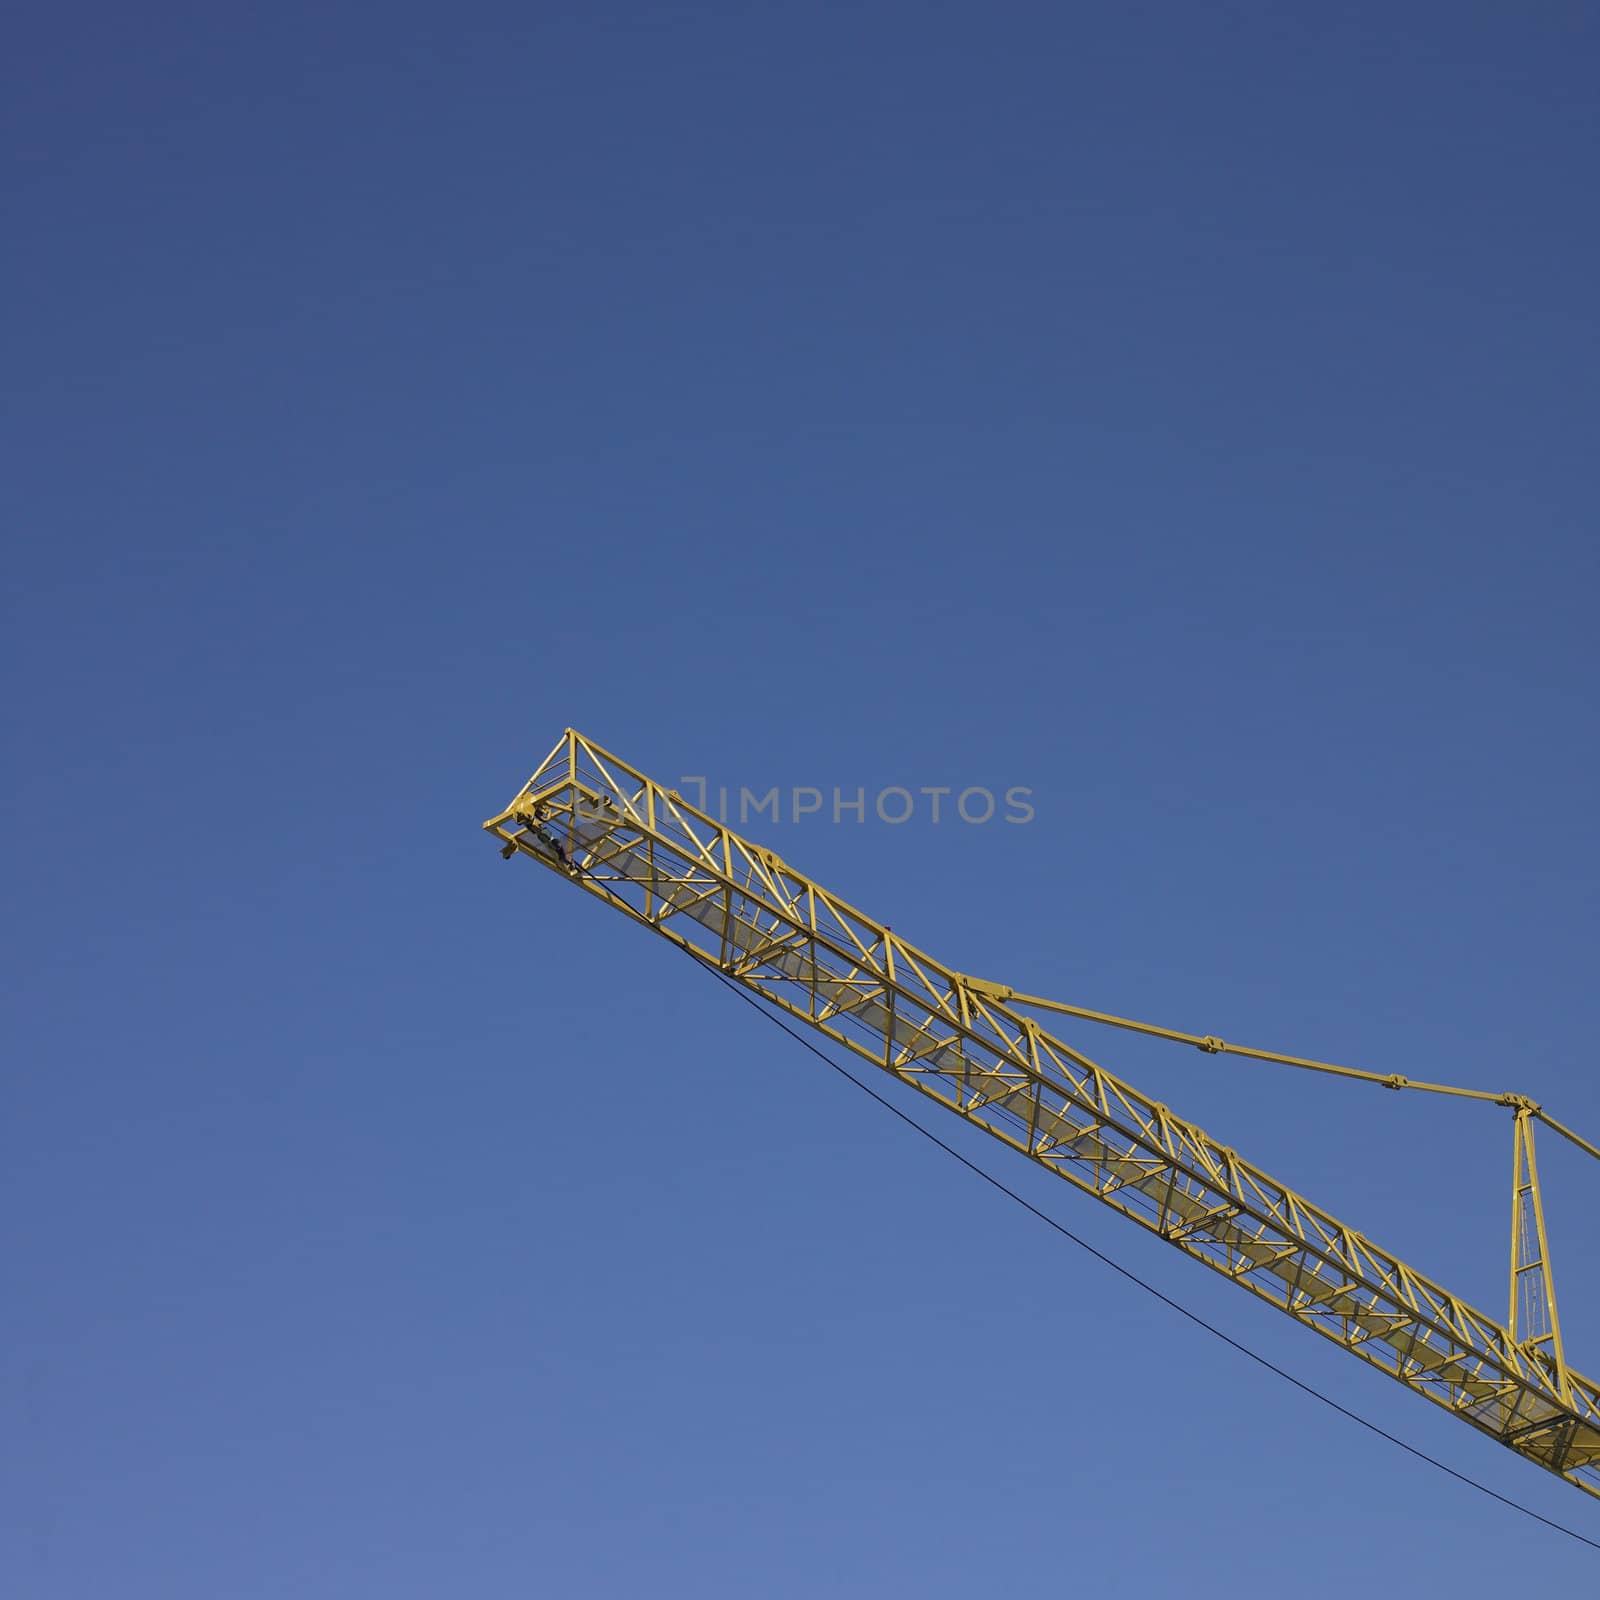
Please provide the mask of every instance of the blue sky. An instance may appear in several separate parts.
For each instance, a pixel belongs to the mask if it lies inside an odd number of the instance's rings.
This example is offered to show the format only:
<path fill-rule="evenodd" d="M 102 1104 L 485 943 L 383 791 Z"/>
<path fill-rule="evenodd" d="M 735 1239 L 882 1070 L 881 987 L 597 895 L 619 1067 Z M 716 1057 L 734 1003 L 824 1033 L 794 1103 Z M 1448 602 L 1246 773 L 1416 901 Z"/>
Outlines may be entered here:
<path fill-rule="evenodd" d="M 1596 12 L 1593 7 L 925 4 L 310 7 L 84 5 L 19 19 L 5 63 L 5 388 L 11 1025 L 2 1146 L 6 1274 L 0 1575 L 27 1597 L 1003 1595 L 1052 1584 L 1342 1596 L 1357 1579 L 1468 1594 L 1592 1584 L 1595 1559 L 1342 1423 L 1131 1290 L 927 1147 L 643 934 L 543 874 L 502 865 L 477 831 L 570 724 L 657 776 L 737 785 L 1030 787 L 1031 824 L 783 822 L 763 841 L 958 969 L 1179 1027 L 1425 1078 L 1530 1093 L 1593 1138 L 1600 1125 L 1589 1022 L 1600 876 L 1595 837 Z M 1491 1313 L 1504 1302 L 1511 1130 L 1503 1114 L 1088 1036 L 1073 1040 Z M 1308 1381 L 1499 1490 L 1600 1537 L 1596 1507 L 957 1125 L 953 1137 L 1076 1230 Z M 1600 1169 L 1544 1141 L 1558 1282 L 1573 1363 L 1600 1371 Z"/>

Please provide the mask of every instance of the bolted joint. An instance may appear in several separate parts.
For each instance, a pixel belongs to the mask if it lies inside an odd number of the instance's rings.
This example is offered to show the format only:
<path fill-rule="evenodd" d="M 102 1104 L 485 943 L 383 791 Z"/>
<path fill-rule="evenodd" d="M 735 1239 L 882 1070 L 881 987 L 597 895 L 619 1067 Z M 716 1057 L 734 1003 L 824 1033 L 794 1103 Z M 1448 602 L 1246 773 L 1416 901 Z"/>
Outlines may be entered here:
<path fill-rule="evenodd" d="M 1197 1041 L 1197 1048 L 1208 1054 L 1215 1054 L 1224 1052 L 1227 1048 L 1225 1042 L 1216 1036 L 1205 1036 Z"/>
<path fill-rule="evenodd" d="M 973 977 L 964 977 L 962 981 L 967 991 L 978 998 L 1002 1003 L 1011 999 L 1016 992 L 1008 986 Z"/>

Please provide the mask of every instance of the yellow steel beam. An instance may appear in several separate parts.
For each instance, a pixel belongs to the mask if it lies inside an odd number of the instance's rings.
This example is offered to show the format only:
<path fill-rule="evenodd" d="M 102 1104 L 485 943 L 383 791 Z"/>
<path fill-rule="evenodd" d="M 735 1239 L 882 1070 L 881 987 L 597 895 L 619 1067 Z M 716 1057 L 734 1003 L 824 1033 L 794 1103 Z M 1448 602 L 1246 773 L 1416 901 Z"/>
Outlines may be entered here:
<path fill-rule="evenodd" d="M 1498 1106 L 1526 1111 L 1596 1159 L 1600 1159 L 1600 1149 L 1550 1116 L 1529 1097 L 1515 1093 L 1478 1090 L 1411 1079 L 1398 1074 L 1384 1074 L 1227 1042 L 1213 1035 L 1198 1035 L 1094 1010 L 1044 997 L 1017 993 L 1006 986 L 970 977 L 966 982 L 978 992 L 1009 1005 L 1041 1009 L 1169 1041 L 1189 1044 L 1209 1054 L 1226 1054 L 1374 1083 L 1392 1090 L 1411 1089 L 1490 1102 Z"/>
<path fill-rule="evenodd" d="M 1009 991 L 959 974 L 570 728 L 510 806 L 483 825 L 511 854 L 536 861 L 962 1117 L 1426 1398 L 1590 1494 L 1600 1496 L 1600 1386 L 1568 1367 L 1552 1340 L 1499 1324 L 1040 1027 Z M 1518 1269 L 1527 1277 L 1545 1261 L 1541 1210 Z M 1201 1044 L 1199 1038 L 1092 1014 L 1091 1018 Z M 1514 1101 L 1519 1126 L 1532 1119 L 1532 1102 Z"/>
<path fill-rule="evenodd" d="M 1508 1324 L 1514 1339 L 1532 1353 L 1546 1346 L 1556 1387 L 1564 1394 L 1570 1391 L 1554 1288 L 1534 1144 L 1533 1112 L 1528 1108 L 1518 1109 L 1514 1121 L 1514 1153 L 1510 1297 Z"/>

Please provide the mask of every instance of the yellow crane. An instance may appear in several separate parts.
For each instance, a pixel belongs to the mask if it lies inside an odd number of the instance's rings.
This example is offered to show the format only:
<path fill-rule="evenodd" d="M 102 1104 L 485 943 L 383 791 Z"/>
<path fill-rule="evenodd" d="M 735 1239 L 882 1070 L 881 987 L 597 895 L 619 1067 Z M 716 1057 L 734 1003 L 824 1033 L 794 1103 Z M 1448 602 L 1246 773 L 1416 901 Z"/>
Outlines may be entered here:
<path fill-rule="evenodd" d="M 1534 1148 L 1539 1122 L 1600 1160 L 1600 1151 L 1526 1097 L 1427 1083 L 1229 1044 L 1033 996 L 955 972 L 571 728 L 506 810 L 484 823 L 508 859 L 521 855 L 543 864 L 789 1014 L 859 1055 L 1519 1454 L 1600 1498 L 1600 1387 L 1569 1366 L 1558 1318 Z M 1407 1089 L 1484 1099 L 1513 1113 L 1513 1180 L 1509 1312 L 1504 1325 L 1474 1308 L 1048 1032 L 1030 1012 L 1041 1009 L 1198 1047 Z"/>

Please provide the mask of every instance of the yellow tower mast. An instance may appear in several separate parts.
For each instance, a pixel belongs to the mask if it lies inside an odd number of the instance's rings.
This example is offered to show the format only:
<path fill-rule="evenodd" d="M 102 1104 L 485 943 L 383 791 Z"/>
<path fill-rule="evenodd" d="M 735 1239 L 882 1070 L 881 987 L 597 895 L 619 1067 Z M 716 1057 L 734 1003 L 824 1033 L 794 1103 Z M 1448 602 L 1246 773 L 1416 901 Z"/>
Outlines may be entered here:
<path fill-rule="evenodd" d="M 1032 996 L 953 971 L 570 728 L 510 806 L 484 824 L 509 859 L 520 854 L 537 861 L 985 1131 L 1531 1461 L 1600 1498 L 1600 1387 L 1566 1365 L 1533 1147 L 1536 1121 L 1600 1159 L 1600 1151 L 1524 1096 L 1456 1088 L 1243 1047 Z M 1027 1012 L 1041 1009 L 1192 1045 L 1404 1089 L 1483 1099 L 1512 1110 L 1514 1145 L 1510 1313 L 1502 1326 L 1049 1033 Z"/>

